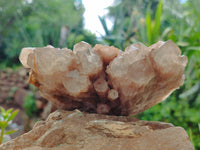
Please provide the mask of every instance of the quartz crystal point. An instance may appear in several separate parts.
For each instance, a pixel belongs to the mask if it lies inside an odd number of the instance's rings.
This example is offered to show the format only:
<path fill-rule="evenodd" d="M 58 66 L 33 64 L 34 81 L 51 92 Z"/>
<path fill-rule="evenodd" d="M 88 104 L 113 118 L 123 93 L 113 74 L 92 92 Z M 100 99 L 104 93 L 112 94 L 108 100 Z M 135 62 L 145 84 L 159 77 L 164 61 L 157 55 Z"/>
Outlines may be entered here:
<path fill-rule="evenodd" d="M 135 115 L 162 101 L 176 89 L 184 83 L 184 70 L 187 63 L 187 56 L 181 56 L 181 50 L 170 40 L 166 42 L 160 41 L 157 43 L 148 47 L 140 43 L 133 44 L 126 48 L 124 52 L 121 51 L 113 46 L 96 45 L 92 48 L 88 43 L 82 42 L 75 45 L 73 51 L 66 48 L 60 49 L 49 46 L 42 48 L 23 48 L 20 55 L 20 61 L 26 68 L 30 68 L 30 73 L 29 82 L 39 88 L 41 95 L 59 108 L 68 110 L 79 109 L 83 111 L 93 112 L 102 114 L 123 115 Z"/>

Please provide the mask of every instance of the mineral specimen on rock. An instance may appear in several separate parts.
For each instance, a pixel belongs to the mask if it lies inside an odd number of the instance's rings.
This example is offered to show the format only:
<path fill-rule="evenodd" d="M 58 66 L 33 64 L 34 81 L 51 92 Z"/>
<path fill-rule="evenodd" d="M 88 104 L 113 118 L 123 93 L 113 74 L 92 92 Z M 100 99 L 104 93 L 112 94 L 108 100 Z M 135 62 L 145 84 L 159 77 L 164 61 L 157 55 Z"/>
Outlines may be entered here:
<path fill-rule="evenodd" d="M 124 52 L 112 46 L 105 46 L 97 44 L 93 49 L 89 44 L 82 42 L 75 45 L 73 51 L 66 48 L 60 49 L 49 46 L 42 48 L 24 48 L 20 55 L 20 61 L 26 68 L 30 68 L 30 73 L 29 82 L 39 88 L 41 95 L 59 108 L 68 110 L 72 110 L 77 108 L 83 111 L 100 113 L 102 114 L 125 115 L 136 114 L 143 111 L 164 100 L 167 96 L 181 85 L 183 84 L 184 78 L 184 70 L 187 63 L 187 57 L 181 55 L 181 51 L 172 41 L 162 42 L 161 41 L 151 46 L 147 47 L 140 43 L 134 44 L 126 48 Z"/>
<path fill-rule="evenodd" d="M 194 150 L 192 145 L 187 134 L 182 127 L 175 127 L 171 124 L 159 122 L 143 121 L 136 120 L 135 118 L 114 116 L 109 116 L 97 114 L 89 114 L 83 113 L 79 111 L 70 112 L 64 111 L 57 111 L 51 114 L 50 114 L 46 121 L 40 121 L 36 123 L 34 127 L 31 131 L 1 145 L 0 148 L 2 150 L 70 150 Z"/>

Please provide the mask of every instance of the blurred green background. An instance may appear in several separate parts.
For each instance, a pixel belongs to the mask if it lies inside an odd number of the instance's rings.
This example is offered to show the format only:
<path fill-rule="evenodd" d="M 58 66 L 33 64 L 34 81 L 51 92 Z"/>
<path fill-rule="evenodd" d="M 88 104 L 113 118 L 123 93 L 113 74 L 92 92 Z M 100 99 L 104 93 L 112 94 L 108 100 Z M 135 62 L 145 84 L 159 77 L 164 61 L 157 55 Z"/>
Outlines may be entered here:
<path fill-rule="evenodd" d="M 8 68 L 17 69 L 20 65 L 18 58 L 20 52 L 23 47 L 39 47 L 49 45 L 56 47 L 67 47 L 71 49 L 76 42 L 85 41 L 93 45 L 97 43 L 113 45 L 123 50 L 127 46 L 133 43 L 142 42 L 148 46 L 160 40 L 165 40 L 172 39 L 181 49 L 183 54 L 188 56 L 189 61 L 185 73 L 186 78 L 184 84 L 163 102 L 138 115 L 140 119 L 155 121 L 161 121 L 173 123 L 174 125 L 183 127 L 188 133 L 192 142 L 197 150 L 200 149 L 200 65 L 200 4 L 200 0 L 188 0 L 184 1 L 174 0 L 165 0 L 161 1 L 157 0 L 115 0 L 114 5 L 108 7 L 108 14 L 100 17 L 99 19 L 106 34 L 98 38 L 89 31 L 84 29 L 84 21 L 83 14 L 85 10 L 81 0 L 24 0 L 0 0 L 0 70 L 4 70 Z M 110 19 L 113 21 L 113 29 L 109 29 L 105 20 Z"/>

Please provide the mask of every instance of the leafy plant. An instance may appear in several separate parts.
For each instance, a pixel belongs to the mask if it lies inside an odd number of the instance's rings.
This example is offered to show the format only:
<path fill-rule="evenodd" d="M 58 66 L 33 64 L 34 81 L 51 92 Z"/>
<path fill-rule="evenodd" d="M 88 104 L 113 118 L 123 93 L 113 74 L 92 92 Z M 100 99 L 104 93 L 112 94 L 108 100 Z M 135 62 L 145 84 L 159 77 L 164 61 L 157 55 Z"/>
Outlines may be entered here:
<path fill-rule="evenodd" d="M 159 38 L 160 36 L 160 32 L 161 20 L 162 12 L 163 0 L 161 0 L 158 5 L 155 15 L 154 20 L 151 18 L 151 13 L 149 9 L 147 10 L 146 19 L 146 28 L 147 32 L 148 44 L 152 44 L 156 42 Z"/>
<path fill-rule="evenodd" d="M 0 145 L 3 141 L 4 135 L 9 135 L 14 133 L 18 130 L 16 129 L 15 129 L 7 131 L 6 128 L 12 121 L 16 116 L 18 114 L 19 110 L 12 111 L 14 110 L 12 108 L 7 110 L 6 110 L 2 107 L 0 107 L 0 112 L 1 110 L 0 117 L 0 126 L 1 130 L 0 139 Z"/>
<path fill-rule="evenodd" d="M 25 112 L 29 117 L 33 117 L 34 115 L 37 111 L 37 109 L 35 101 L 34 94 L 31 92 L 27 94 L 25 98 L 24 104 Z"/>

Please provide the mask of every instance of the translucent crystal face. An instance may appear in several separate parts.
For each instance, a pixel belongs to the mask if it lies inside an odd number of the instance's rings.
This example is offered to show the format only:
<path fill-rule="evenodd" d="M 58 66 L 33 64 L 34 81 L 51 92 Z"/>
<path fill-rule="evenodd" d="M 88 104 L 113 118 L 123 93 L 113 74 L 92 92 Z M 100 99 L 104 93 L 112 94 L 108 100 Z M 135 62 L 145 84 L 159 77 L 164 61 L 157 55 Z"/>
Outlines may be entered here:
<path fill-rule="evenodd" d="M 139 43 L 131 45 L 123 52 L 113 46 L 108 46 L 97 44 L 93 48 L 87 43 L 83 42 L 77 43 L 72 51 L 66 48 L 60 49 L 49 46 L 42 48 L 23 48 L 20 57 L 20 61 L 26 68 L 30 68 L 30 75 L 29 82 L 38 87 L 43 97 L 50 101 L 59 108 L 71 110 L 77 108 L 84 111 L 106 114 L 119 115 L 125 115 L 136 114 L 145 110 L 162 101 L 171 93 L 181 85 L 183 84 L 184 79 L 183 75 L 185 67 L 187 63 L 187 57 L 181 55 L 180 49 L 171 41 L 164 42 L 160 41 L 159 42 L 149 47 Z"/>

